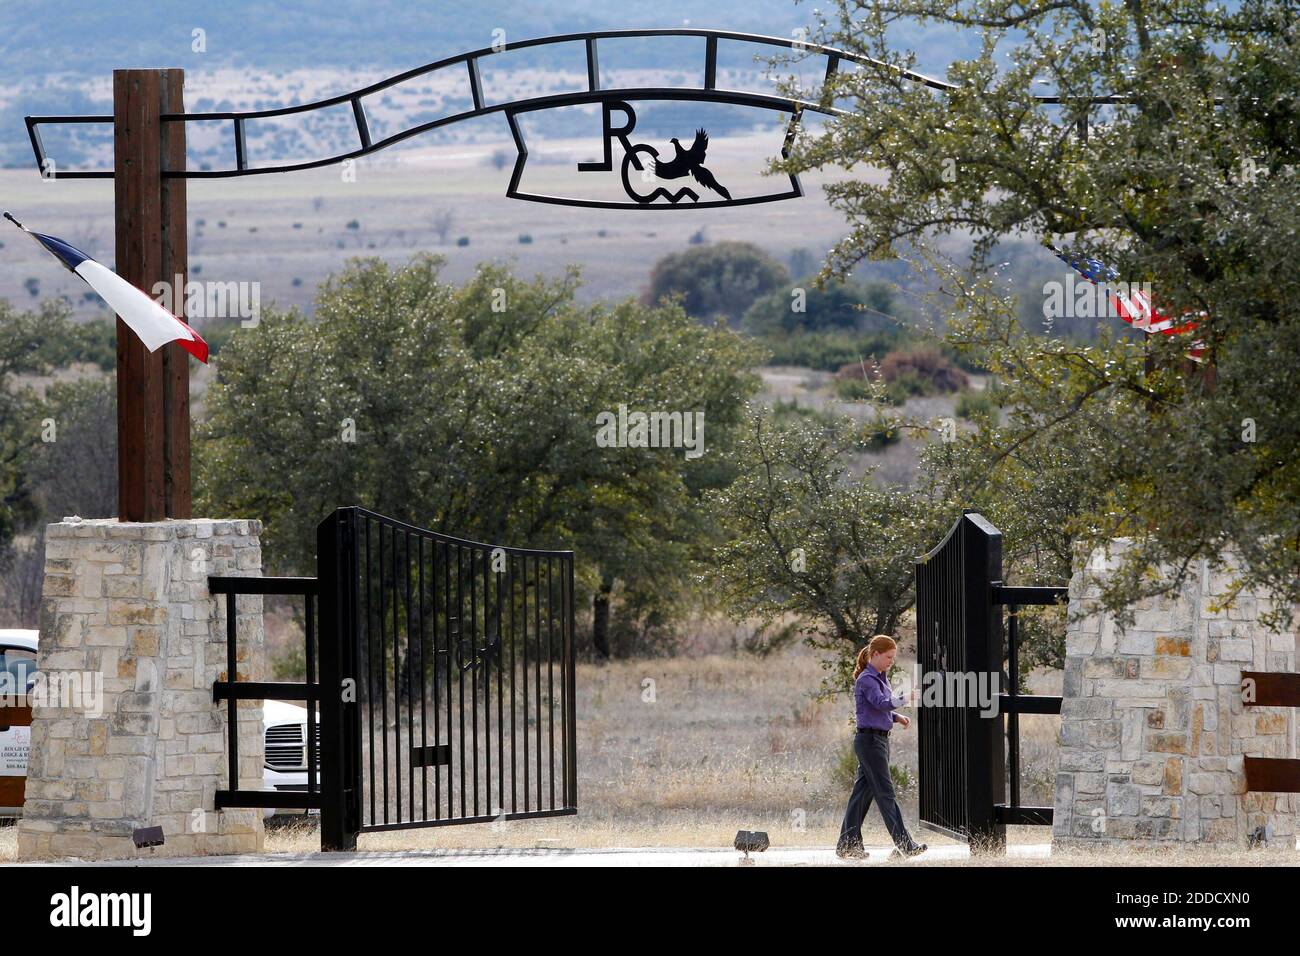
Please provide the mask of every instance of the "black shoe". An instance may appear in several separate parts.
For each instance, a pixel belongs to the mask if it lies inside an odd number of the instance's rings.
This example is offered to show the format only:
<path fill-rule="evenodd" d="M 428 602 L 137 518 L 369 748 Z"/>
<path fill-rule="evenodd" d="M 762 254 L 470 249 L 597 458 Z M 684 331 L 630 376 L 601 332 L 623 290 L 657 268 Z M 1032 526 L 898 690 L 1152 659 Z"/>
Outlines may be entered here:
<path fill-rule="evenodd" d="M 868 855 L 864 848 L 858 844 L 852 846 L 838 847 L 836 850 L 837 857 L 844 859 L 867 859 Z"/>
<path fill-rule="evenodd" d="M 905 848 L 896 848 L 891 854 L 891 859 L 908 858 L 918 856 L 926 851 L 928 845 L 923 844 L 913 844 L 909 847 Z"/>

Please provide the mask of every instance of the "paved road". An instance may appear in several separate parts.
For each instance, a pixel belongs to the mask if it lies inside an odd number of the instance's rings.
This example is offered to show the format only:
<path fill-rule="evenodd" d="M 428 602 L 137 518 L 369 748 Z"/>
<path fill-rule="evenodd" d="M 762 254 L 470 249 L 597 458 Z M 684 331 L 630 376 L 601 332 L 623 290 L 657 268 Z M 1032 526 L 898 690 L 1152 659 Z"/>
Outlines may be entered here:
<path fill-rule="evenodd" d="M 417 866 L 534 866 L 625 867 L 648 866 L 721 867 L 741 865 L 742 854 L 730 849 L 626 848 L 610 849 L 538 849 L 504 849 L 391 851 L 387 852 L 273 854 L 176 858 L 152 858 L 82 865 L 109 866 L 256 866 L 279 867 L 310 866 Z M 753 866 L 864 866 L 887 862 L 891 848 L 870 848 L 868 861 L 841 861 L 826 847 L 810 848 L 776 848 L 750 856 Z M 931 848 L 914 862 L 960 860 L 969 857 L 969 850 L 960 844 Z M 1049 844 L 1035 845 L 1015 845 L 1008 848 L 1009 857 L 1046 858 L 1051 853 Z"/>

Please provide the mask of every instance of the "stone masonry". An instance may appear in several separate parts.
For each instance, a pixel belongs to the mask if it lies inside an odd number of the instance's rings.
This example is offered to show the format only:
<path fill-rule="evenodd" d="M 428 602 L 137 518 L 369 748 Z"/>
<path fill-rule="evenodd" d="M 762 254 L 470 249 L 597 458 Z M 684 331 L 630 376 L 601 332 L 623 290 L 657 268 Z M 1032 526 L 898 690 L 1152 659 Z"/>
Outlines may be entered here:
<path fill-rule="evenodd" d="M 1178 591 L 1139 603 L 1133 627 L 1121 631 L 1111 615 L 1094 610 L 1074 623 L 1075 615 L 1093 606 L 1105 578 L 1117 567 L 1127 545 L 1122 538 L 1075 569 L 1071 585 L 1053 834 L 1054 844 L 1081 846 L 1133 841 L 1140 843 L 1214 843 L 1244 847 L 1252 830 L 1268 824 L 1274 846 L 1292 848 L 1296 831 L 1296 795 L 1246 792 L 1242 756 L 1295 757 L 1296 723 L 1294 709 L 1242 705 L 1241 671 L 1293 671 L 1296 664 L 1295 635 L 1268 632 L 1257 620 L 1269 607 L 1267 595 L 1242 592 L 1232 608 L 1214 609 L 1230 588 L 1232 554 L 1226 570 L 1212 570 L 1203 561 Z"/>
<path fill-rule="evenodd" d="M 24 810 L 18 831 L 19 859 L 63 858 L 106 859 L 138 856 L 255 852 L 263 846 L 261 810 L 214 810 L 214 792 L 228 787 L 226 703 L 212 701 L 212 682 L 226 677 L 225 598 L 208 595 L 207 575 L 261 575 L 260 522 L 199 519 L 144 523 L 69 518 L 48 527 L 38 666 L 46 678 L 46 701 L 35 704 Z M 237 622 L 239 679 L 264 680 L 262 598 L 240 597 Z M 241 785 L 259 788 L 264 757 L 260 701 L 238 705 Z M 162 825 L 165 845 L 137 851 L 131 838 L 135 828 Z M 101 700 L 86 691 L 102 680 Z"/>

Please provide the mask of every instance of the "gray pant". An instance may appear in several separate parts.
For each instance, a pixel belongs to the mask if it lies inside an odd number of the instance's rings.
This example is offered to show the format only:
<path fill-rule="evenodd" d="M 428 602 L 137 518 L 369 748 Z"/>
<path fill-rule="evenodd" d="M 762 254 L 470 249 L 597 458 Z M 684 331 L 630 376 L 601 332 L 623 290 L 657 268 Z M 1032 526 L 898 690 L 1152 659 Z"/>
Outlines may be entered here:
<path fill-rule="evenodd" d="M 841 829 L 837 849 L 843 849 L 862 846 L 862 826 L 873 799 L 877 804 L 887 829 L 898 849 L 909 849 L 915 844 L 906 829 L 896 799 L 889 771 L 889 736 L 869 732 L 854 734 L 854 749 L 860 765 Z"/>

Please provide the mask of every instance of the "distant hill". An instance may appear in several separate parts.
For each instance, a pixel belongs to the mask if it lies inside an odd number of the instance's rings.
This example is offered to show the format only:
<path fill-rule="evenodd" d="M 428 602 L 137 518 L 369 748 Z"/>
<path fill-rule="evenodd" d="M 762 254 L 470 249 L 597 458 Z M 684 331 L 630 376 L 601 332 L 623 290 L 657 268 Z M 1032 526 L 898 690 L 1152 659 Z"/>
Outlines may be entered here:
<path fill-rule="evenodd" d="M 213 67 L 248 66 L 259 68 L 316 66 L 407 68 L 450 55 L 492 45 L 494 29 L 504 29 L 509 40 L 595 29 L 678 26 L 691 19 L 692 25 L 785 35 L 810 21 L 811 8 L 783 0 L 714 0 L 708 4 L 677 0 L 638 5 L 592 0 L 560 0 L 522 4 L 514 0 L 476 0 L 469 2 L 390 0 L 228 0 L 183 3 L 83 0 L 52 4 L 42 0 L 7 0 L 0 9 L 0 57 L 8 80 L 38 74 L 104 72 L 121 66 L 198 66 L 191 50 L 193 29 L 205 30 L 207 49 L 202 62 Z"/>
<path fill-rule="evenodd" d="M 5 0 L 0 7 L 0 61 L 4 69 L 0 95 L 0 166 L 22 166 L 32 162 L 22 117 L 31 114 L 110 112 L 108 80 L 114 67 L 185 67 L 188 89 L 203 89 L 205 76 L 236 70 L 261 75 L 256 90 L 243 90 L 226 108 L 273 107 L 315 98 L 300 87 L 274 83 L 277 72 L 327 71 L 332 93 L 354 88 L 351 70 L 372 80 L 455 54 L 492 45 L 500 29 L 508 41 L 588 30 L 690 26 L 789 36 L 812 23 L 812 6 L 784 0 L 666 0 L 646 5 L 612 4 L 604 0 L 569 0 L 523 4 L 515 0 L 477 0 L 471 3 L 420 0 L 202 0 L 181 4 L 132 0 L 71 0 L 53 5 L 45 0 Z M 602 67 L 612 61 L 633 69 L 701 69 L 701 40 L 668 41 L 617 41 L 602 52 Z M 900 44 L 919 51 L 921 68 L 939 74 L 953 57 L 976 50 L 975 34 L 954 39 L 935 30 L 900 31 Z M 508 53 L 511 70 L 581 68 L 577 56 L 558 64 L 556 50 L 523 51 Z M 203 52 L 195 52 L 195 31 L 201 31 Z M 732 66 L 752 61 L 748 50 Z M 85 158 L 80 146 L 72 158 Z"/>
<path fill-rule="evenodd" d="M 676 27 L 685 25 L 785 36 L 811 25 L 813 5 L 788 0 L 667 0 L 641 5 L 593 0 L 555 0 L 522 4 L 515 0 L 419 0 L 191 0 L 182 4 L 136 0 L 67 0 L 56 4 L 43 0 L 6 0 L 0 7 L 0 59 L 5 83 L 14 84 L 55 74 L 106 74 L 115 67 L 174 66 L 193 68 L 249 67 L 263 69 L 324 66 L 402 70 L 454 54 L 490 46 L 499 28 L 509 41 L 588 30 Z M 898 25 L 898 42 L 919 52 L 921 68 L 939 73 L 950 60 L 978 50 L 977 36 L 936 28 Z M 628 48 L 634 66 L 680 66 L 692 55 L 687 45 L 677 54 L 660 47 Z M 194 30 L 203 30 L 207 51 L 198 55 L 192 49 Z"/>

